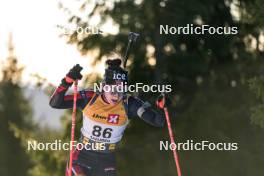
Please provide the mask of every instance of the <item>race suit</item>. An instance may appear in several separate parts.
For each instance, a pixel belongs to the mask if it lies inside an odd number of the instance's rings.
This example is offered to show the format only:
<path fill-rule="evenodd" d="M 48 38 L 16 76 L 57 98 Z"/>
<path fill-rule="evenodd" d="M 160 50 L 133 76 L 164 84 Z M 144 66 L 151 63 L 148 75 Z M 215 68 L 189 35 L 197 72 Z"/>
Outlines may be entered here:
<path fill-rule="evenodd" d="M 142 119 L 149 124 L 156 127 L 161 127 L 164 125 L 165 119 L 163 115 L 153 110 L 148 104 L 133 96 L 127 96 L 114 105 L 106 103 L 102 95 L 91 90 L 83 90 L 78 92 L 77 99 L 77 107 L 83 112 L 83 125 L 81 129 L 81 137 L 80 141 L 85 144 L 93 144 L 96 146 L 92 150 L 82 149 L 83 150 L 75 149 L 73 159 L 72 175 L 95 176 L 116 176 L 116 170 L 115 151 L 116 145 L 121 139 L 130 119 L 137 117 Z M 51 107 L 59 109 L 68 109 L 73 107 L 73 95 L 66 95 L 67 90 L 68 89 L 61 84 L 55 91 L 51 97 L 50 102 Z M 97 144 L 104 144 L 104 146 L 99 148 Z M 68 173 L 66 167 L 66 175 Z"/>

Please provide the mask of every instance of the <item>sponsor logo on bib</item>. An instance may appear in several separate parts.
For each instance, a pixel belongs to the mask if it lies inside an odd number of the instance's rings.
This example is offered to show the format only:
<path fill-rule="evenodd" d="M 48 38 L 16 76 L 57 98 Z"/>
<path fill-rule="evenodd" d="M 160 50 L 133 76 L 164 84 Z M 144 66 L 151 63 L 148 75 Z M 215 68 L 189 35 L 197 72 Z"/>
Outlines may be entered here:
<path fill-rule="evenodd" d="M 93 114 L 92 116 L 93 118 L 102 119 L 104 120 L 108 118 L 107 117 L 96 114 Z"/>
<path fill-rule="evenodd" d="M 119 115 L 117 114 L 109 114 L 108 117 L 107 122 L 110 123 L 114 124 L 118 124 L 119 120 Z"/>

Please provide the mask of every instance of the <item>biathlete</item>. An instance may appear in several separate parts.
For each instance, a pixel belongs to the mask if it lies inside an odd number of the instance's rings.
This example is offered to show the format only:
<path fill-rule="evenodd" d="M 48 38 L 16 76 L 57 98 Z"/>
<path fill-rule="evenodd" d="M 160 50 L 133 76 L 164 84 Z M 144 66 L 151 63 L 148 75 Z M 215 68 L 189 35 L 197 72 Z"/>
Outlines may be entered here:
<path fill-rule="evenodd" d="M 95 149 L 89 150 L 85 148 L 80 149 L 76 148 L 73 155 L 72 175 L 77 176 L 116 176 L 116 167 L 115 150 L 117 144 L 121 139 L 130 119 L 137 116 L 149 124 L 156 127 L 162 127 L 165 122 L 164 114 L 159 113 L 149 106 L 150 104 L 144 102 L 138 98 L 126 95 L 126 94 L 113 89 L 109 92 L 103 92 L 99 93 L 89 89 L 78 91 L 77 102 L 77 107 L 83 112 L 83 125 L 81 129 L 81 143 L 89 146 L 93 145 Z M 82 77 L 81 73 L 82 67 L 75 65 L 62 80 L 60 85 L 57 88 L 51 97 L 50 102 L 51 107 L 59 109 L 68 109 L 73 107 L 73 95 L 66 95 L 67 89 L 73 84 L 75 80 L 80 80 Z M 119 85 L 128 81 L 128 73 L 121 66 L 121 59 L 106 60 L 107 67 L 104 74 L 103 85 Z M 66 167 L 66 175 L 69 173 Z"/>

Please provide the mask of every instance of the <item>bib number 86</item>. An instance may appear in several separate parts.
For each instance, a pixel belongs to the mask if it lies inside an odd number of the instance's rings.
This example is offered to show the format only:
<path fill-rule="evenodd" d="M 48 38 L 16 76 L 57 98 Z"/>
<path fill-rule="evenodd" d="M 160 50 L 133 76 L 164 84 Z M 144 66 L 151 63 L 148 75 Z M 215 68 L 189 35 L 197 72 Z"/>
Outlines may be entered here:
<path fill-rule="evenodd" d="M 100 126 L 95 125 L 93 128 L 92 134 L 97 137 L 103 136 L 101 137 L 106 138 L 111 138 L 112 133 L 110 133 L 114 130 L 110 128 L 101 129 L 103 128 Z"/>

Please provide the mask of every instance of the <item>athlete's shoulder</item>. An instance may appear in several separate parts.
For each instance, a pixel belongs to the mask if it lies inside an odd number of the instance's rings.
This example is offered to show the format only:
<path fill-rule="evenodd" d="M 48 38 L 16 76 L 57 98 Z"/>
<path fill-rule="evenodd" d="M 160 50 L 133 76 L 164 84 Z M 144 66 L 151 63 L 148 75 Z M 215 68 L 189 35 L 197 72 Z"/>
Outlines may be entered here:
<path fill-rule="evenodd" d="M 96 93 L 93 89 L 89 88 L 85 88 L 87 89 L 84 89 L 80 91 L 79 91 L 81 96 L 83 97 L 81 98 L 89 98 L 93 97 Z"/>
<path fill-rule="evenodd" d="M 129 109 L 136 110 L 144 103 L 142 100 L 135 96 L 131 95 L 129 96 L 128 96 L 127 100 Z"/>
<path fill-rule="evenodd" d="M 141 102 L 142 100 L 135 96 L 130 94 L 128 94 L 127 97 L 128 102 L 132 103 L 131 102 L 137 103 L 135 102 Z"/>

